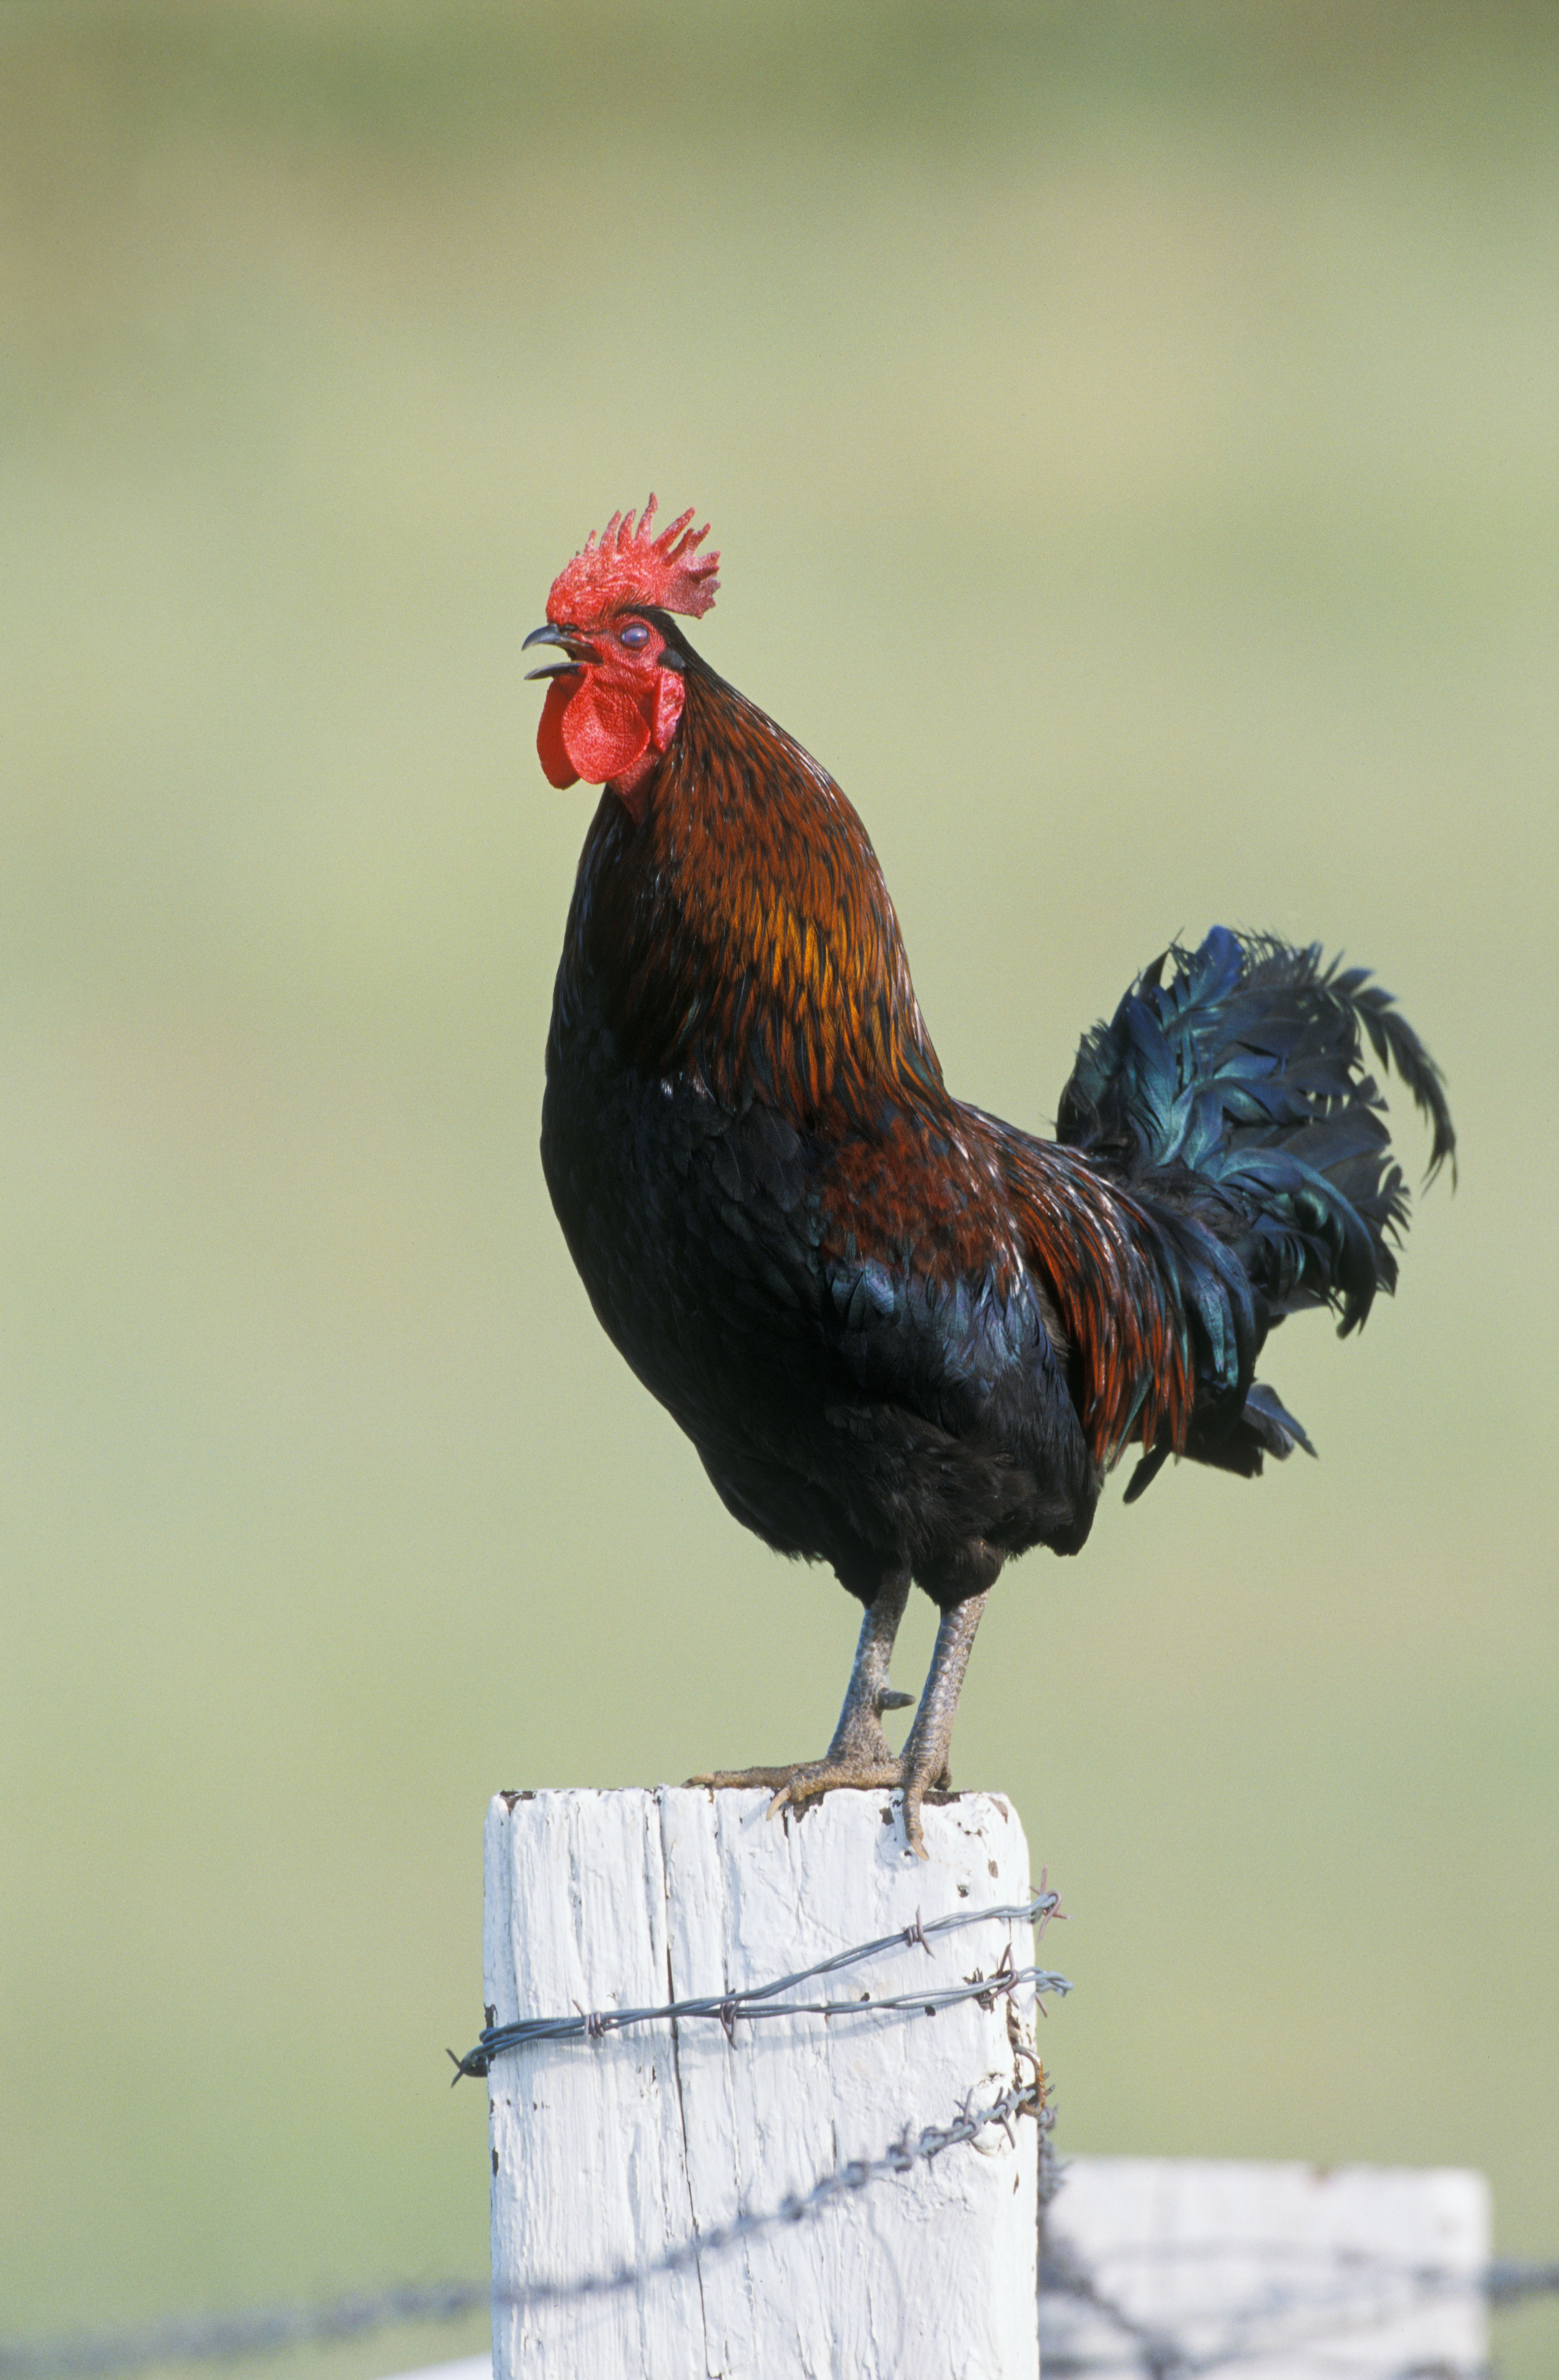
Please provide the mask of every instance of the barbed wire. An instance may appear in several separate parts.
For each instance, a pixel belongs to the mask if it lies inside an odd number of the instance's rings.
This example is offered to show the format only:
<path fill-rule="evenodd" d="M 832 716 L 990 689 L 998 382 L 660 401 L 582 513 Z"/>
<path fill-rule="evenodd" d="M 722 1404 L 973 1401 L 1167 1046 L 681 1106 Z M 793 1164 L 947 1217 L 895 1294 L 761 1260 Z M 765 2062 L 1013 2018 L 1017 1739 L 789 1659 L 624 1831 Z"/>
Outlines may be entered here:
<path fill-rule="evenodd" d="M 779 2226 L 801 2223 L 879 2180 L 904 2175 L 958 2145 L 977 2145 L 983 2132 L 1001 2129 L 1015 2148 L 1014 2119 L 1037 2113 L 1043 2103 L 1043 2082 L 1035 2058 L 1033 2078 L 1010 2085 L 985 2107 L 973 2108 L 968 2097 L 948 2124 L 923 2126 L 917 2133 L 905 2132 L 877 2157 L 851 2160 L 820 2179 L 806 2192 L 788 2193 L 775 2207 L 742 2214 L 703 2230 L 644 2265 L 562 2283 L 493 2289 L 493 2303 L 519 2307 L 615 2294 L 690 2268 L 707 2256 L 719 2255 Z"/>
<path fill-rule="evenodd" d="M 1527 2298 L 1547 2295 L 1559 2295 L 1559 2261 L 1548 2262 L 1500 2259 L 1488 2265 L 1484 2277 L 1485 2293 L 1495 2307 L 1511 2307 Z"/>
<path fill-rule="evenodd" d="M 1002 1921 L 1033 1923 L 1037 1942 L 1052 1917 L 1064 1921 L 1056 1891 L 1042 1888 L 1025 1903 L 972 1908 L 924 1925 L 918 1915 L 912 1925 L 757 1986 L 652 2007 L 576 2011 L 574 2015 L 526 2019 L 485 2028 L 477 2046 L 462 2058 L 448 2051 L 456 2076 L 486 2077 L 493 2057 L 530 2044 L 575 2038 L 598 2039 L 609 2034 L 647 2023 L 717 2020 L 732 2042 L 736 2022 L 807 2015 L 833 2018 L 920 2010 L 930 2015 L 972 1998 L 988 2006 L 1023 1985 L 1033 1985 L 1037 1996 L 1071 1989 L 1066 1977 L 1034 1966 L 1013 1967 L 1009 1944 L 1002 1965 L 991 1976 L 977 1974 L 958 1985 L 888 1997 L 861 1996 L 857 2000 L 781 2001 L 778 1996 L 892 1949 L 918 1946 L 931 1955 L 931 1937 L 979 1924 Z"/>
<path fill-rule="evenodd" d="M 1370 2251 L 1245 2238 L 1240 2240 L 1167 2240 L 1142 2245 L 1135 2260 L 1158 2266 L 1224 2263 L 1232 2254 L 1269 2268 L 1263 2286 L 1244 2304 L 1219 2301 L 1154 2318 L 1123 2303 L 1082 2260 L 1072 2242 L 1042 2251 L 1039 2276 L 1043 2365 L 1048 2380 L 1082 2380 L 1082 2374 L 1104 2374 L 1115 2380 L 1197 2380 L 1222 2370 L 1344 2345 L 1459 2297 L 1505 2310 L 1528 2299 L 1559 2294 L 1559 2264 L 1503 2259 L 1470 2269 L 1424 2264 Z M 1426 2364 L 1422 2357 L 1389 2374 L 1383 2363 L 1368 2367 L 1382 2380 L 1480 2380 L 1487 2366 L 1444 2359 Z M 1100 2317 L 1113 2336 L 1103 2349 L 1075 2336 L 1078 2306 Z M 1299 2280 L 1274 2278 L 1270 2267 L 1285 2265 L 1304 2268 Z M 1131 2252 L 1115 2248 L 1106 2260 L 1112 2270 L 1133 2260 Z M 1220 2325 L 1213 2338 L 1194 2344 L 1194 2333 Z"/>
<path fill-rule="evenodd" d="M 0 2342 L 0 2380 L 94 2380 L 92 2376 L 171 2364 L 227 2362 L 308 2346 L 336 2343 L 400 2326 L 453 2322 L 497 2305 L 527 2305 L 616 2293 L 675 2271 L 770 2228 L 801 2220 L 888 2173 L 897 2173 L 1016 2117 L 1034 2115 L 1032 2085 L 1019 2086 L 946 2127 L 925 2127 L 912 2143 L 896 2144 L 878 2159 L 859 2161 L 771 2210 L 742 2216 L 678 2247 L 649 2265 L 519 2290 L 496 2289 L 488 2278 L 400 2284 L 311 2304 L 293 2304 L 222 2316 L 189 2317 L 53 2340 Z M 1183 2380 L 1227 2362 L 1293 2351 L 1294 2337 L 1263 2343 L 1246 2335 L 1214 2352 L 1196 2356 L 1180 2341 L 1132 2316 L 1076 2265 L 1048 2258 L 1042 2269 L 1039 2297 L 1042 2333 L 1047 2303 L 1081 2301 L 1112 2324 L 1146 2380 Z M 1418 2283 L 1421 2297 L 1465 2291 L 1504 2310 L 1530 2298 L 1559 2295 L 1559 2264 L 1501 2259 L 1472 2274 L 1450 2274 L 1433 2267 L 1398 2267 Z M 1052 2380 L 1078 2380 L 1091 2373 L 1122 2374 L 1121 2349 L 1101 2356 L 1047 2343 L 1044 2368 Z M 1309 2341 L 1337 2337 L 1357 2325 L 1333 2320 Z M 1396 2380 L 1423 2380 L 1420 2374 L 1403 2373 Z"/>
<path fill-rule="evenodd" d="M 451 2322 L 488 2308 L 492 2292 L 490 2280 L 395 2284 L 375 2291 L 359 2291 L 314 2304 L 293 2303 L 224 2315 L 167 2318 L 143 2325 L 39 2340 L 0 2341 L 0 2374 L 6 2380 L 72 2380 L 72 2375 L 103 2374 L 170 2364 L 230 2362 L 306 2346 L 336 2343 L 413 2324 Z"/>
<path fill-rule="evenodd" d="M 486 2281 L 402 2286 L 308 2306 L 284 2306 L 226 2317 L 191 2318 L 52 2341 L 0 2343 L 0 2380 L 75 2380 L 167 2364 L 228 2361 L 281 2349 L 341 2340 L 395 2325 L 450 2320 L 489 2306 L 524 2309 L 616 2295 L 684 2271 L 778 2227 L 804 2222 L 880 2180 L 906 2174 L 959 2145 L 977 2146 L 985 2132 L 1000 2129 L 1015 2145 L 1014 2121 L 1044 2113 L 1045 2084 L 1038 2058 L 1027 2052 L 1034 2070 L 1032 2079 L 1014 2082 L 985 2106 L 973 2107 L 971 2095 L 949 2122 L 905 2132 L 876 2157 L 851 2160 L 802 2192 L 788 2193 L 775 2207 L 743 2213 L 697 2233 L 646 2263 L 565 2280 L 509 2287 Z"/>
<path fill-rule="evenodd" d="M 397 2284 L 311 2304 L 290 2304 L 223 2316 L 188 2317 L 52 2340 L 0 2342 L 0 2380 L 94 2380 L 94 2376 L 164 2365 L 230 2362 L 305 2346 L 336 2343 L 391 2328 L 452 2322 L 497 2306 L 525 2307 L 621 2293 L 691 2266 L 775 2227 L 801 2222 L 880 2179 L 901 2173 L 1021 2117 L 1051 2120 L 1037 2071 L 1033 2082 L 1012 2086 L 981 2109 L 965 2106 L 947 2126 L 927 2126 L 873 2159 L 856 2160 L 770 2209 L 743 2214 L 679 2245 L 645 2265 L 514 2289 L 496 2288 L 488 2278 Z M 1254 2321 L 1287 2310 L 1268 2295 L 1217 2348 L 1196 2354 L 1170 2331 L 1132 2315 L 1070 2257 L 1051 2254 L 1040 2265 L 1039 2301 L 1042 2335 L 1047 2306 L 1082 2302 L 1111 2325 L 1119 2343 L 1103 2355 L 1047 2341 L 1044 2367 L 1054 2380 L 1082 2380 L 1091 2373 L 1122 2374 L 1122 2352 L 1132 2355 L 1144 2380 L 1192 2380 L 1233 2361 L 1253 2361 L 1339 2338 L 1379 2317 L 1335 2305 L 1300 2341 L 1289 2328 L 1279 2339 L 1251 2336 Z M 1475 2294 L 1500 2310 L 1559 2291 L 1559 2263 L 1502 2259 L 1467 2274 L 1343 2252 L 1333 2262 L 1412 2284 L 1413 2295 L 1394 2315 L 1446 2294 Z M 1154 2252 L 1180 2258 L 1227 2254 L 1220 2243 L 1178 2242 Z M 1288 2305 L 1305 2305 L 1319 2317 L 1311 2284 Z"/>
<path fill-rule="evenodd" d="M 222 2362 L 417 2324 L 446 2323 L 496 2307 L 532 2308 L 622 2294 L 694 2267 L 777 2227 L 805 2222 L 878 2181 L 905 2174 L 960 2145 L 980 2149 L 984 2135 L 1030 2119 L 1038 2125 L 1041 2204 L 1050 2200 L 1063 2178 L 1049 2145 L 1055 2114 L 1037 2054 L 1017 2041 L 1012 2049 L 1033 2069 L 980 2107 L 970 2093 L 947 2122 L 905 2129 L 879 2155 L 852 2160 L 767 2209 L 743 2210 L 637 2265 L 512 2288 L 477 2279 L 394 2284 L 316 2303 L 272 2306 L 228 2315 L 184 2317 L 54 2339 L 0 2341 L 0 2380 L 79 2380 L 156 2366 Z M 1067 1978 L 1035 1966 L 1016 1966 L 1009 1941 L 990 1975 L 977 1968 L 959 1984 L 873 1998 L 797 2000 L 784 1996 L 875 1956 L 918 1946 L 931 1955 L 932 1937 L 988 1922 L 1032 1923 L 1038 1936 L 1062 1912 L 1045 1877 L 1027 1902 L 973 1908 L 912 1925 L 758 1986 L 649 2008 L 587 2011 L 487 2027 L 454 2075 L 486 2076 L 494 2058 L 532 2044 L 580 2038 L 593 2043 L 633 2025 L 712 2019 L 733 2045 L 738 2021 L 937 2011 L 972 1998 L 988 2008 L 1029 1985 L 1042 2014 L 1044 1993 L 1069 1991 Z M 1123 2374 L 1128 2355 L 1146 2380 L 1194 2380 L 1225 2365 L 1341 2337 L 1383 2314 L 1336 2299 L 1323 2315 L 1312 2273 L 1302 2292 L 1268 2287 L 1258 2303 L 1222 2311 L 1224 2336 L 1202 2348 L 1132 2313 L 1063 2246 L 1042 2255 L 1037 2277 L 1042 2333 L 1067 2307 L 1090 2309 L 1114 2334 L 1105 2354 L 1058 2335 L 1045 2350 L 1050 2374 Z M 1497 2308 L 1559 2292 L 1559 2263 L 1500 2260 L 1473 2274 L 1403 2265 L 1342 2251 L 1331 2258 L 1332 2272 L 1391 2280 L 1411 2294 L 1390 2318 L 1452 2291 L 1476 2293 Z M 1144 2251 L 1157 2257 L 1225 2254 L 1234 2243 L 1180 2241 Z M 1273 2325 L 1303 2308 L 1311 2319 L 1299 2337 L 1290 2319 L 1276 2336 Z"/>

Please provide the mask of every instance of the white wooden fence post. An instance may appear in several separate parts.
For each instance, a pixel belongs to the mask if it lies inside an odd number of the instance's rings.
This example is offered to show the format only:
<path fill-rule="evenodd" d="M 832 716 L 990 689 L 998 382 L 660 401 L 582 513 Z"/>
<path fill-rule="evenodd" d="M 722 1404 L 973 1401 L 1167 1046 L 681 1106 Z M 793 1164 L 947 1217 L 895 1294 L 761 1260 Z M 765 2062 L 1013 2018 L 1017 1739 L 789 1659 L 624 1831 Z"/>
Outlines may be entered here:
<path fill-rule="evenodd" d="M 1398 2380 L 1414 2374 L 1447 2380 L 1486 2373 L 1489 2354 L 1483 2278 L 1492 2249 L 1489 2186 L 1479 2172 L 1162 2158 L 1082 2157 L 1067 2160 L 1063 2185 L 1046 2214 L 1048 2284 L 1040 2307 L 1046 2358 L 1105 2380 L 1132 2380 L 1151 2368 L 1216 2372 L 1219 2380 Z M 1085 2295 L 1066 2289 L 1069 2274 L 1087 2279 Z"/>
<path fill-rule="evenodd" d="M 1031 2077 L 1032 1994 L 938 2011 L 734 2022 L 684 2021 L 525 2046 L 495 2056 L 489 2072 L 495 2380 L 1036 2380 L 1036 2127 L 1026 2118 L 838 2198 L 805 2220 L 773 2225 L 630 2289 L 526 2302 L 525 2290 L 651 2263 L 742 2212 L 763 2213 L 858 2158 L 871 2158 Z M 840 1791 L 800 1817 L 767 1822 L 764 1793 L 663 1788 L 651 1791 L 548 1791 L 495 1799 L 488 1818 L 485 1968 L 489 2022 L 683 2000 L 752 1987 L 914 1923 L 1029 1900 L 1029 1857 L 1018 1818 L 1001 1799 L 969 1793 L 925 1810 L 928 1863 L 906 1855 L 894 1798 Z M 892 1949 L 805 1989 L 804 1998 L 852 2000 L 943 1987 L 1034 1958 L 1028 1925 L 990 1920 Z"/>

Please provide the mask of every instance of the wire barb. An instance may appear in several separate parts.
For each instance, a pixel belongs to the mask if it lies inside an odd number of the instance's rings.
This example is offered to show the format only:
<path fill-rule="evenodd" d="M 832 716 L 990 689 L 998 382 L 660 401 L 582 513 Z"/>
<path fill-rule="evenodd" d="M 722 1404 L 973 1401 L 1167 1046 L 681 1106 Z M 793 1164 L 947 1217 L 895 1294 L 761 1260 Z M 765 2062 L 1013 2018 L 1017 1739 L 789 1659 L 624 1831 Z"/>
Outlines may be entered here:
<path fill-rule="evenodd" d="M 906 1947 L 921 1947 L 928 1956 L 935 1956 L 927 1938 L 918 1906 L 914 1920 L 902 1930 L 902 1939 Z"/>
<path fill-rule="evenodd" d="M 931 1955 L 931 1937 L 989 1922 L 1029 1923 L 1040 1926 L 1058 1912 L 1058 1895 L 1044 1886 L 1024 1903 L 973 1908 L 923 1925 L 919 1912 L 912 1925 L 760 1986 L 650 2008 L 578 2011 L 572 2017 L 533 2018 L 485 2028 L 476 2046 L 462 2058 L 450 2052 L 457 2076 L 486 2077 L 493 2058 L 535 2042 L 586 2038 L 593 2042 L 632 2026 L 704 2019 L 717 2020 L 733 2043 L 735 2022 L 804 2015 L 838 2016 L 923 2010 L 929 2016 L 972 1997 L 990 2006 L 997 1994 L 1009 1997 L 1025 1985 L 1033 1987 L 1037 1998 L 1071 1989 L 1067 1977 L 1035 1966 L 1012 1967 L 1010 1943 L 995 1974 L 926 1992 L 847 2000 L 787 2000 L 780 1996 L 871 1958 L 917 1944 Z"/>

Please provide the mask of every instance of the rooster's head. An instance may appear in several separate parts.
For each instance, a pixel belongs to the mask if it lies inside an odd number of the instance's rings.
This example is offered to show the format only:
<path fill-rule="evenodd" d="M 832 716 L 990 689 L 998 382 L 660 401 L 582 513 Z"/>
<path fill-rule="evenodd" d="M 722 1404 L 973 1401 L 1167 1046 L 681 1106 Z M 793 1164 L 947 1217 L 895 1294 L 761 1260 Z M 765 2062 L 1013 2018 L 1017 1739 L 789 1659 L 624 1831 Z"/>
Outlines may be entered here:
<path fill-rule="evenodd" d="M 708 528 L 694 529 L 690 509 L 656 538 L 649 534 L 657 506 L 651 493 L 635 529 L 634 514 L 615 515 L 598 538 L 594 534 L 554 581 L 547 604 L 547 623 L 524 641 L 559 646 L 568 658 L 530 674 L 551 679 L 538 726 L 538 748 L 546 776 L 560 789 L 581 780 L 612 787 L 637 814 L 635 795 L 671 740 L 683 707 L 685 662 L 655 617 L 656 613 L 700 616 L 713 604 L 719 554 L 695 555 Z"/>

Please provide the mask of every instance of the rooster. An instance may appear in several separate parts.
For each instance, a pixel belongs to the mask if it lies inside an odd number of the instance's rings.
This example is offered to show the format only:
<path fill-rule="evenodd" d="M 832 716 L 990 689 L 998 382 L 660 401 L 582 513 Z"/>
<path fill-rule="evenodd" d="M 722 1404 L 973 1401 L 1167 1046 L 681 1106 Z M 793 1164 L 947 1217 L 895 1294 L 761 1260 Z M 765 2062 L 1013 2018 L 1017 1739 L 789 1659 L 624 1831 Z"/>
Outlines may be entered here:
<path fill-rule="evenodd" d="M 557 577 L 531 645 L 556 647 L 537 742 L 547 779 L 604 786 L 580 859 L 550 1018 L 541 1151 L 554 1208 L 599 1321 L 635 1373 L 689 1436 L 728 1511 L 781 1553 L 828 1562 L 865 1611 L 838 1729 L 821 1760 L 708 1775 L 693 1783 L 771 1788 L 773 1812 L 842 1787 L 900 1788 L 906 1844 L 924 1856 L 921 1804 L 948 1778 L 950 1730 L 977 1625 L 1004 1561 L 1039 1544 L 1070 1555 L 1086 1540 L 1105 1477 L 1129 1443 L 1142 1449 L 1128 1502 L 1174 1454 L 1250 1477 L 1309 1439 L 1253 1369 L 1270 1330 L 1296 1310 L 1330 1305 L 1345 1336 L 1391 1288 L 1408 1201 L 1362 1048 L 1395 1069 L 1432 1126 L 1431 1175 L 1455 1152 L 1440 1073 L 1385 991 L 1308 950 L 1215 928 L 1198 948 L 1169 950 L 1083 1040 L 1048 1141 L 962 1103 L 949 1091 L 921 1013 L 884 875 L 858 815 L 825 769 L 699 656 L 678 624 L 710 609 L 719 562 L 687 512 L 657 536 L 653 495 L 640 517 L 616 516 Z M 941 1612 L 930 1670 L 901 1755 L 890 1750 L 881 1718 L 914 1699 L 889 1685 L 889 1659 L 912 1581 Z"/>

